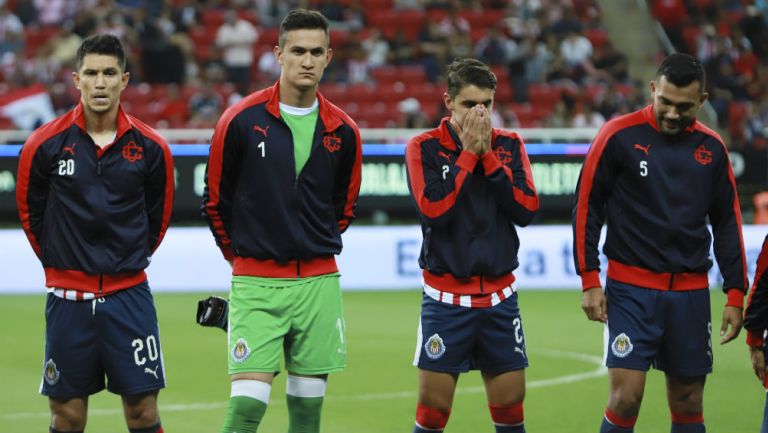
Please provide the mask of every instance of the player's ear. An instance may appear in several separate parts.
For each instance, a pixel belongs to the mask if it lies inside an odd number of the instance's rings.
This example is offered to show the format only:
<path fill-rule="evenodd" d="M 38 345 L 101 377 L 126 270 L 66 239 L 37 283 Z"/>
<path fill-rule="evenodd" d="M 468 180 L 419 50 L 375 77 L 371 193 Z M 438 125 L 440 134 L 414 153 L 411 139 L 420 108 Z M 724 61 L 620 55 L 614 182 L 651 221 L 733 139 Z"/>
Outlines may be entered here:
<path fill-rule="evenodd" d="M 448 93 L 446 92 L 444 92 L 443 97 L 443 99 L 446 109 L 451 110 L 452 110 L 452 99 Z"/>
<path fill-rule="evenodd" d="M 273 52 L 277 60 L 278 64 L 282 66 L 283 65 L 282 58 L 282 50 L 280 46 L 279 45 L 275 45 L 273 49 Z"/>
<path fill-rule="evenodd" d="M 78 72 L 74 71 L 73 70 L 72 75 L 73 83 L 78 90 L 80 90 L 80 77 Z"/>
<path fill-rule="evenodd" d="M 327 67 L 329 64 L 332 58 L 334 53 L 332 48 L 328 48 L 326 54 L 326 59 L 325 66 Z"/>
<path fill-rule="evenodd" d="M 127 86 L 130 80 L 130 72 L 124 72 L 122 76 L 122 79 L 121 92 L 123 89 L 124 91 Z"/>

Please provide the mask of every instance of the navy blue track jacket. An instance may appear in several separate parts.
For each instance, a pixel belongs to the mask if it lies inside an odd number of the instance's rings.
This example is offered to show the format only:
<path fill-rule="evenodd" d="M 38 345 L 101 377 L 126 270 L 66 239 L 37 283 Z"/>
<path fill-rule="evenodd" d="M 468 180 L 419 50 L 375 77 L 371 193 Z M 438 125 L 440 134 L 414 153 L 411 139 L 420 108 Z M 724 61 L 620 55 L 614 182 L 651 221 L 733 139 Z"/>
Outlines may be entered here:
<path fill-rule="evenodd" d="M 22 226 L 35 252 L 45 268 L 46 286 L 74 290 L 81 296 L 83 292 L 103 294 L 134 286 L 146 280 L 144 269 L 149 265 L 150 257 L 161 242 L 170 221 L 174 191 L 174 170 L 170 149 L 165 140 L 150 127 L 119 109 L 117 121 L 117 134 L 114 142 L 100 149 L 87 134 L 82 105 L 78 104 L 73 110 L 34 131 L 25 142 L 20 155 L 16 200 Z"/>
<path fill-rule="evenodd" d="M 423 240 L 419 263 L 424 272 L 425 283 L 440 290 L 464 294 L 490 293 L 510 285 L 515 279 L 511 272 L 518 267 L 519 240 L 514 225 L 525 226 L 531 222 L 539 206 L 530 165 L 523 141 L 516 133 L 494 128 L 492 132 L 491 150 L 481 157 L 463 149 L 457 135 L 445 117 L 438 128 L 426 132 L 410 140 L 406 148 L 406 160 L 409 189 L 418 209 L 423 235 Z"/>
<path fill-rule="evenodd" d="M 292 132 L 279 113 L 279 83 L 272 87 L 253 93 L 225 111 L 215 127 L 206 175 L 203 210 L 217 244 L 227 260 L 234 260 L 234 274 L 269 277 L 294 277 L 326 274 L 337 271 L 334 256 L 342 250 L 341 234 L 352 222 L 361 180 L 362 146 L 357 126 L 345 113 L 318 93 L 319 114 L 309 158 L 299 174 L 295 169 Z"/>
<path fill-rule="evenodd" d="M 726 148 L 718 134 L 697 121 L 683 133 L 677 136 L 663 135 L 657 124 L 651 105 L 641 110 L 612 120 L 602 127 L 590 148 L 582 169 L 576 191 L 576 205 L 573 212 L 574 258 L 577 271 L 581 276 L 583 289 L 600 286 L 599 274 L 598 243 L 603 222 L 607 222 L 607 235 L 604 251 L 609 260 L 608 277 L 630 284 L 662 290 L 688 290 L 708 287 L 707 272 L 713 264 L 709 255 L 712 238 L 707 226 L 707 217 L 711 223 L 714 236 L 714 252 L 724 278 L 724 289 L 729 291 L 729 305 L 742 306 L 744 293 L 748 286 L 740 210 L 735 180 Z"/>
<path fill-rule="evenodd" d="M 757 261 L 756 270 L 753 280 L 753 285 L 748 298 L 745 313 L 744 326 L 747 331 L 747 344 L 751 346 L 762 347 L 764 330 L 768 329 L 768 237 L 766 236 L 760 253 Z"/>

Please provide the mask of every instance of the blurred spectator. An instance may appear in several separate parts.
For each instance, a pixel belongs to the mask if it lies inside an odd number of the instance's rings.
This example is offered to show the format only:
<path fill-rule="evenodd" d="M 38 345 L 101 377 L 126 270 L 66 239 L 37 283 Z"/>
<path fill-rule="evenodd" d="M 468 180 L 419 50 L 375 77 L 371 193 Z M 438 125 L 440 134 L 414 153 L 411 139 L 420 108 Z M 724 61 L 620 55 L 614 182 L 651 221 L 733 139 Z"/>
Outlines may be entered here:
<path fill-rule="evenodd" d="M 360 0 L 350 0 L 348 6 L 344 9 L 343 16 L 343 22 L 340 28 L 350 30 L 361 30 L 365 25 L 365 12 L 359 1 Z"/>
<path fill-rule="evenodd" d="M 317 0 L 317 4 L 316 9 L 321 13 L 333 24 L 337 26 L 344 21 L 344 7 L 336 0 Z"/>
<path fill-rule="evenodd" d="M 568 76 L 578 83 L 585 75 L 585 65 L 589 60 L 593 52 L 593 48 L 591 42 L 584 36 L 575 30 L 570 32 L 560 45 L 560 52 L 566 65 Z"/>
<path fill-rule="evenodd" d="M 34 4 L 38 12 L 38 23 L 47 26 L 47 25 L 54 26 L 58 25 L 65 20 L 73 17 L 78 8 L 79 0 L 34 0 Z"/>
<path fill-rule="evenodd" d="M 388 56 L 388 63 L 392 65 L 406 65 L 415 63 L 416 61 L 417 46 L 406 38 L 404 32 L 397 32 L 390 44 L 390 48 Z"/>
<path fill-rule="evenodd" d="M 597 47 L 588 69 L 592 77 L 598 80 L 606 82 L 625 82 L 629 79 L 628 68 L 628 59 L 624 54 L 616 50 L 611 41 L 607 41 Z"/>
<path fill-rule="evenodd" d="M 254 62 L 253 53 L 253 45 L 257 40 L 259 35 L 257 29 L 248 21 L 238 17 L 235 11 L 229 9 L 225 15 L 225 21 L 218 30 L 216 38 L 216 44 L 223 49 L 223 62 L 226 69 L 228 81 L 247 88 L 251 78 L 252 68 Z"/>
<path fill-rule="evenodd" d="M 572 119 L 571 127 L 576 128 L 600 128 L 605 122 L 605 117 L 597 111 L 596 111 L 591 102 L 584 104 L 577 104 L 575 113 Z"/>
<path fill-rule="evenodd" d="M 269 50 L 262 53 L 258 62 L 259 79 L 262 84 L 256 87 L 261 88 L 268 84 L 273 84 L 279 77 L 281 72 L 281 68 L 273 51 Z"/>
<path fill-rule="evenodd" d="M 684 40 L 682 30 L 687 19 L 688 11 L 684 0 L 652 0 L 651 9 L 655 16 L 661 24 L 668 36 L 670 40 L 675 47 L 684 47 Z"/>
<path fill-rule="evenodd" d="M 172 8 L 172 19 L 178 31 L 183 32 L 188 32 L 199 23 L 202 12 L 202 8 L 196 0 L 180 0 L 177 5 Z"/>
<path fill-rule="evenodd" d="M 282 19 L 289 11 L 298 7 L 300 2 L 296 0 L 255 0 L 256 8 L 262 26 L 267 27 L 278 27 Z"/>
<path fill-rule="evenodd" d="M 449 49 L 447 41 L 444 35 L 433 21 L 426 19 L 418 37 L 418 48 L 419 60 L 423 65 L 428 78 L 430 82 L 436 82 L 442 73 L 443 65 L 447 64 L 448 50 Z"/>
<path fill-rule="evenodd" d="M 214 89 L 210 83 L 203 81 L 198 91 L 191 96 L 189 100 L 190 127 L 199 128 L 210 128 L 214 127 L 223 109 L 223 102 L 222 98 Z"/>
<path fill-rule="evenodd" d="M 486 35 L 481 38 L 475 46 L 474 55 L 477 59 L 489 65 L 503 65 L 507 62 L 512 47 L 510 45 L 515 44 L 509 38 L 504 35 L 500 24 L 491 28 Z"/>
<path fill-rule="evenodd" d="M 526 81 L 531 84 L 542 83 L 546 81 L 550 65 L 554 60 L 555 54 L 559 52 L 559 44 L 555 34 L 547 34 L 543 40 L 537 40 L 536 44 L 525 63 L 526 71 Z"/>
<path fill-rule="evenodd" d="M 183 51 L 170 40 L 169 29 L 164 25 L 168 22 L 158 18 L 145 21 L 140 38 L 142 47 L 141 54 L 141 60 L 143 76 L 143 81 L 150 83 L 182 83 L 185 79 L 185 61 Z"/>
<path fill-rule="evenodd" d="M 15 15 L 4 5 L 0 5 L 0 58 L 7 52 L 19 52 L 23 49 L 24 43 L 24 26 L 19 18 Z"/>
<path fill-rule="evenodd" d="M 387 59 L 390 51 L 390 47 L 381 30 L 377 28 L 372 28 L 369 34 L 369 36 L 362 41 L 362 47 L 367 54 L 368 65 L 372 68 L 374 68 L 387 65 Z"/>
<path fill-rule="evenodd" d="M 570 126 L 570 122 L 571 116 L 566 105 L 564 101 L 557 101 L 553 108 L 553 110 L 547 117 L 544 122 L 544 127 L 549 128 L 566 128 Z"/>
<path fill-rule="evenodd" d="M 74 21 L 68 20 L 61 24 L 61 31 L 53 38 L 49 42 L 47 48 L 53 58 L 56 59 L 61 66 L 69 68 L 73 70 L 76 69 L 76 61 L 77 51 L 82 41 L 81 37 L 74 33 Z"/>
<path fill-rule="evenodd" d="M 469 22 L 459 14 L 459 10 L 455 7 L 449 7 L 447 10 L 447 14 L 437 25 L 438 30 L 446 37 L 450 37 L 457 34 L 469 35 L 471 28 Z"/>
<path fill-rule="evenodd" d="M 752 48 L 757 55 L 763 59 L 768 58 L 768 23 L 766 17 L 757 6 L 751 5 L 746 7 L 744 16 L 740 22 L 739 27 L 752 44 Z"/>
<path fill-rule="evenodd" d="M 349 51 L 346 52 L 346 81 L 349 83 L 362 83 L 370 81 L 370 70 L 371 68 L 368 62 L 368 55 L 360 42 L 357 42 L 349 47 Z M 353 36 L 350 37 L 358 41 L 357 32 L 352 32 Z"/>
<path fill-rule="evenodd" d="M 403 100 L 398 103 L 398 109 L 400 113 L 400 118 L 398 122 L 398 128 L 429 128 L 430 123 L 422 111 L 420 102 L 414 98 L 410 97 L 404 100 Z"/>
<path fill-rule="evenodd" d="M 38 13 L 33 0 L 17 0 L 16 5 L 14 9 L 14 14 L 20 19 L 24 26 L 28 26 L 37 23 L 38 17 Z"/>

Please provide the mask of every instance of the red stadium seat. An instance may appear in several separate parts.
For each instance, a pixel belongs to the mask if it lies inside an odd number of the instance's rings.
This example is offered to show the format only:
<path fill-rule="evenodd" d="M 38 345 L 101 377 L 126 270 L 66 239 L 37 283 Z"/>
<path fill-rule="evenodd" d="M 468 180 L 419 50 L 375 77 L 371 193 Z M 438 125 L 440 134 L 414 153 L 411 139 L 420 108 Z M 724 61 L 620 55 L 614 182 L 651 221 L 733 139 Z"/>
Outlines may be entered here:
<path fill-rule="evenodd" d="M 545 105 L 551 108 L 559 101 L 562 99 L 562 90 L 557 87 L 544 84 L 533 84 L 528 87 L 528 99 L 532 104 L 541 105 Z"/>
<path fill-rule="evenodd" d="M 602 29 L 586 29 L 583 33 L 586 38 L 590 41 L 595 48 L 600 47 L 606 43 L 609 39 L 608 35 L 606 31 Z"/>
<path fill-rule="evenodd" d="M 201 24 L 207 28 L 217 29 L 224 23 L 226 10 L 222 9 L 203 9 L 201 16 Z"/>
<path fill-rule="evenodd" d="M 49 26 L 42 27 L 29 27 L 24 30 L 25 40 L 25 57 L 34 57 L 41 46 L 45 44 L 57 35 L 59 31 L 59 27 Z"/>

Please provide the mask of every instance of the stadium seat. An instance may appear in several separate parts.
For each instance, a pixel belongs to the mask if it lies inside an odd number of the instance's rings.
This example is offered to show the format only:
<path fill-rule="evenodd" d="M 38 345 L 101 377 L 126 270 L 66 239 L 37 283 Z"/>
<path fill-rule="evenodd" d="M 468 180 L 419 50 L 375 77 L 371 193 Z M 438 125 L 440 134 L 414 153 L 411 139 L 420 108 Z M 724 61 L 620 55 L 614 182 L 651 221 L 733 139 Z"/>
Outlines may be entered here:
<path fill-rule="evenodd" d="M 35 56 L 40 48 L 41 47 L 57 35 L 59 31 L 59 27 L 49 26 L 44 26 L 40 27 L 32 27 L 26 28 L 24 32 L 25 36 L 25 44 L 24 48 L 26 57 L 30 58 Z"/>
<path fill-rule="evenodd" d="M 551 86 L 547 84 L 533 84 L 528 87 L 528 99 L 532 104 L 545 105 L 551 108 L 559 101 L 562 99 L 562 90 L 555 86 Z"/>

